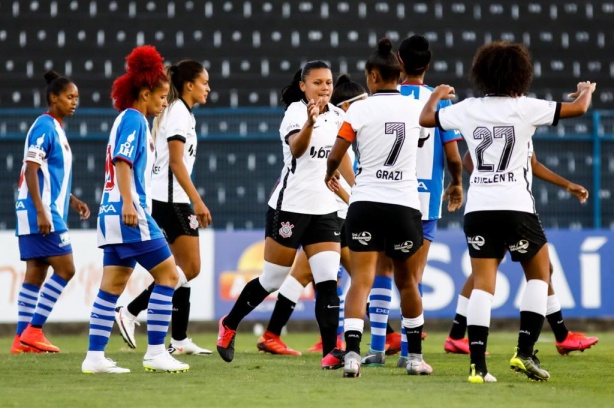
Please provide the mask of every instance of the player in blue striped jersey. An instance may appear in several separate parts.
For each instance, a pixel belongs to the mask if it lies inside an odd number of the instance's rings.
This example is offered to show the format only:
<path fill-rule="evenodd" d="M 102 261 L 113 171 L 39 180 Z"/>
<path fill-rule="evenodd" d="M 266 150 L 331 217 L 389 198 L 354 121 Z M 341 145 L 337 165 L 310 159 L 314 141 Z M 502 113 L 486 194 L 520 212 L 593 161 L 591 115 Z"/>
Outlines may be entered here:
<path fill-rule="evenodd" d="M 114 320 L 116 303 L 137 263 L 150 272 L 155 282 L 148 308 L 147 326 L 148 334 L 148 347 L 142 363 L 146 370 L 174 372 L 187 371 L 190 366 L 174 359 L 167 351 L 164 342 L 168 329 L 172 311 L 172 298 L 178 279 L 175 261 L 161 230 L 151 216 L 151 176 L 154 160 L 155 148 L 146 117 L 159 115 L 166 106 L 169 84 L 162 64 L 163 60 L 153 46 L 142 46 L 134 49 L 127 59 L 127 73 L 116 79 L 113 84 L 112 95 L 115 107 L 121 112 L 113 124 L 106 152 L 105 183 L 98 216 L 98 244 L 104 250 L 102 282 L 90 316 L 89 345 L 86 357 L 82 364 L 82 373 L 128 373 L 129 369 L 119 367 L 112 360 L 105 358 L 104 351 L 109 339 Z"/>
<path fill-rule="evenodd" d="M 47 100 L 50 110 L 37 118 L 27 134 L 24 150 L 24 159 L 18 187 L 18 195 L 15 207 L 17 220 L 16 234 L 19 238 L 20 258 L 26 262 L 26 275 L 18 296 L 18 322 L 11 353 L 16 354 L 26 352 L 60 352 L 59 348 L 50 343 L 43 334 L 42 328 L 68 281 L 73 277 L 75 270 L 67 224 L 68 206 L 80 213 L 82 220 L 90 216 L 89 207 L 70 193 L 72 174 L 72 154 L 62 124 L 63 119 L 74 114 L 79 96 L 77 87 L 71 80 L 50 70 L 44 76 L 47 82 Z M 55 271 L 44 284 L 49 266 Z"/>

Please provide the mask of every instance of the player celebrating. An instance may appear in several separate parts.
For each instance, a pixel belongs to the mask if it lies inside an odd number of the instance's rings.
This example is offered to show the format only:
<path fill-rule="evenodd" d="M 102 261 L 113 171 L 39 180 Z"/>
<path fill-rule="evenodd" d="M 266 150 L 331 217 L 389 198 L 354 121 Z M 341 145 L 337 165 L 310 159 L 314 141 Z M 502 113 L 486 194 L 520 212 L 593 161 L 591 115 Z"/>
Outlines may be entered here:
<path fill-rule="evenodd" d="M 488 371 L 485 357 L 497 268 L 508 249 L 513 261 L 521 263 L 528 283 L 520 307 L 520 327 L 516 351 L 509 366 L 535 380 L 548 380 L 550 375 L 540 364 L 533 347 L 540 334 L 547 308 L 549 263 L 547 240 L 536 213 L 528 177 L 530 163 L 529 150 L 531 139 L 537 126 L 548 124 L 556 125 L 560 118 L 580 116 L 588 110 L 596 84 L 588 82 L 579 83 L 572 103 L 561 103 L 525 97 L 533 78 L 533 66 L 529 52 L 524 45 L 505 42 L 493 42 L 479 48 L 474 58 L 470 76 L 482 97 L 468 99 L 437 111 L 439 100 L 453 98 L 454 88 L 443 84 L 436 88 L 421 113 L 420 122 L 422 126 L 437 126 L 444 130 L 456 129 L 461 131 L 467 143 L 474 167 L 471 177 L 465 211 L 464 226 L 472 267 L 474 285 L 467 307 L 467 318 L 470 353 L 470 373 L 468 379 L 472 384 L 497 381 Z"/>
<path fill-rule="evenodd" d="M 61 350 L 48 341 L 41 330 L 56 302 L 75 272 L 71 243 L 67 228 L 68 206 L 80 213 L 81 220 L 89 218 L 90 211 L 87 205 L 71 194 L 72 166 L 72 154 L 63 127 L 63 120 L 75 113 L 79 98 L 77 86 L 71 80 L 49 70 L 44 76 L 47 83 L 46 97 L 49 108 L 46 113 L 38 117 L 28 132 L 25 143 L 23 165 L 20 176 L 16 205 L 17 229 L 21 259 L 26 262 L 26 274 L 17 299 L 18 317 L 16 333 L 10 353 L 39 352 L 57 353 Z M 54 272 L 45 283 L 49 265 Z"/>
<path fill-rule="evenodd" d="M 152 178 L 152 215 L 164 233 L 176 262 L 180 285 L 175 291 L 173 297 L 172 334 L 169 350 L 172 354 L 190 354 L 203 355 L 213 353 L 196 345 L 187 335 L 187 330 L 189 319 L 191 289 L 188 282 L 200 274 L 200 255 L 198 226 L 205 228 L 211 224 L 211 215 L 190 178 L 196 157 L 197 140 L 195 119 L 192 110 L 195 104 L 205 104 L 210 90 L 208 73 L 200 62 L 192 60 L 184 60 L 167 68 L 170 85 L 168 100 L 169 106 L 154 120 L 153 133 L 156 144 L 156 158 Z M 130 348 L 137 348 L 134 334 L 137 315 L 147 307 L 155 282 L 125 307 L 117 307 L 115 317 L 121 335 Z"/>
<path fill-rule="evenodd" d="M 333 191 L 340 186 L 334 176 L 341 159 L 354 141 L 360 154 L 356 182 L 353 188 L 346 223 L 346 237 L 350 251 L 351 285 L 346 298 L 344 331 L 346 350 L 343 372 L 344 377 L 360 377 L 360 345 L 364 324 L 363 318 L 368 295 L 372 287 L 379 253 L 384 253 L 393 260 L 395 281 L 400 292 L 404 326 L 407 331 L 410 353 L 407 368 L 408 374 L 431 374 L 432 368 L 422 359 L 421 338 L 423 323 L 422 303 L 418 288 L 419 277 L 416 269 L 411 269 L 409 259 L 422 245 L 422 228 L 416 171 L 416 158 L 421 129 L 417 121 L 423 104 L 413 99 L 402 96 L 396 87 L 401 69 L 398 59 L 392 52 L 392 42 L 385 37 L 379 41 L 377 49 L 368 59 L 365 65 L 367 85 L 372 95 L 367 100 L 355 102 L 348 110 L 345 121 L 329 157 L 325 181 Z"/>
<path fill-rule="evenodd" d="M 86 357 L 82 364 L 82 373 L 128 373 L 129 369 L 118 367 L 114 361 L 105 358 L 104 351 L 109 339 L 114 321 L 115 306 L 137 263 L 150 272 L 155 282 L 148 308 L 147 321 L 148 347 L 142 363 L 146 370 L 174 372 L 187 371 L 190 366 L 174 359 L 165 348 L 164 343 L 172 312 L 172 298 L 178 279 L 175 261 L 161 230 L 151 216 L 151 177 L 154 160 L 155 148 L 146 117 L 159 115 L 167 105 L 169 85 L 162 63 L 163 59 L 153 46 L 141 46 L 134 49 L 127 58 L 127 73 L 113 81 L 112 96 L 114 105 L 120 112 L 112 128 L 106 151 L 105 183 L 98 216 L 98 245 L 104 250 L 102 282 L 90 315 L 89 345 Z"/>

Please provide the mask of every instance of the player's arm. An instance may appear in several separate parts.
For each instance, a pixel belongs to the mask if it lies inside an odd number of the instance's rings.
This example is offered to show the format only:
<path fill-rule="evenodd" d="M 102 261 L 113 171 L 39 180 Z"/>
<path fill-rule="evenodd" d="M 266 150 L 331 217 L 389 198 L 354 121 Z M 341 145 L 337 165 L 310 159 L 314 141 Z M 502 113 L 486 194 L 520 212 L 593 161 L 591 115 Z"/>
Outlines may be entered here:
<path fill-rule="evenodd" d="M 346 181 L 350 186 L 353 186 L 355 182 L 354 174 L 353 165 L 349 156 L 346 151 L 343 158 L 341 162 L 338 170 L 340 174 Z M 350 195 L 344 188 L 340 188 L 334 192 L 347 204 L 349 204 Z"/>
<path fill-rule="evenodd" d="M 89 218 L 90 214 L 91 216 L 90 210 L 87 204 L 79 199 L 71 193 L 70 196 L 69 200 L 69 204 L 73 210 L 74 210 L 79 213 L 80 217 L 80 219 L 84 220 Z"/>
<path fill-rule="evenodd" d="M 534 152 L 533 154 L 531 164 L 534 176 L 555 185 L 565 189 L 572 194 L 577 197 L 580 203 L 585 203 L 589 195 L 588 190 L 583 187 L 568 180 L 554 172 L 538 161 Z"/>
<path fill-rule="evenodd" d="M 38 177 L 38 170 L 42 167 L 38 163 L 31 161 L 26 161 L 26 165 L 24 173 L 25 181 L 31 198 L 37 213 L 37 223 L 39 232 L 44 236 L 48 235 L 51 231 L 51 222 L 47 217 L 47 216 L 40 192 L 40 187 Z"/>
<path fill-rule="evenodd" d="M 351 145 L 351 142 L 338 136 L 327 160 L 327 170 L 325 178 L 325 182 L 330 190 L 334 192 L 340 189 L 341 187 L 338 181 L 338 177 L 337 170 L 345 156 L 348 149 Z"/>
<path fill-rule="evenodd" d="M 593 92 L 595 91 L 596 83 L 592 83 L 589 81 L 577 83 L 577 91 L 568 95 L 571 98 L 576 98 L 571 102 L 564 102 L 561 104 L 560 117 L 565 118 L 576 117 L 585 114 L 590 106 Z"/>
<path fill-rule="evenodd" d="M 472 174 L 474 167 L 471 157 L 468 151 L 464 154 L 462 161 L 462 165 L 465 171 L 470 175 Z"/>
<path fill-rule="evenodd" d="M 200 225 L 205 228 L 211 224 L 212 218 L 209 210 L 203 201 L 192 181 L 189 173 L 183 159 L 185 144 L 185 139 L 174 139 L 170 138 L 168 142 L 169 156 L 169 165 L 172 172 L 180 185 L 188 196 L 193 206 L 193 209 L 198 219 Z"/>
<path fill-rule="evenodd" d="M 453 87 L 448 85 L 442 84 L 435 88 L 424 106 L 420 116 L 419 123 L 421 127 L 432 128 L 437 126 L 436 119 L 437 108 L 440 100 L 445 99 L 451 99 L 455 97 L 455 91 Z"/>
<path fill-rule="evenodd" d="M 308 119 L 300 130 L 290 135 L 287 140 L 292 156 L 299 159 L 307 150 L 310 144 L 312 132 L 320 110 L 319 99 L 316 103 L 313 99 L 308 102 L 307 107 Z"/>
<path fill-rule="evenodd" d="M 444 144 L 444 149 L 448 171 L 451 177 L 451 180 L 444 193 L 443 200 L 448 200 L 448 211 L 454 211 L 458 209 L 462 206 L 463 199 L 462 180 L 462 163 L 457 143 L 456 141 L 452 141 Z"/>
<path fill-rule="evenodd" d="M 122 207 L 122 219 L 125 225 L 132 227 L 136 227 L 138 223 L 138 216 L 132 199 L 131 188 L 132 166 L 129 162 L 118 157 L 114 162 L 116 173 L 116 177 L 118 189 L 123 202 Z"/>

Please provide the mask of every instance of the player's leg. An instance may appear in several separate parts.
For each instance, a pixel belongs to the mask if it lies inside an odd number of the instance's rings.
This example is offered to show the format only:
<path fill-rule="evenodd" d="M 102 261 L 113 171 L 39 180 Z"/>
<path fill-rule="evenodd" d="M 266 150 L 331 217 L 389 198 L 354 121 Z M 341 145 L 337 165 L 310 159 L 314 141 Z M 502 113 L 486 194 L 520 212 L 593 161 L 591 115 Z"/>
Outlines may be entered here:
<path fill-rule="evenodd" d="M 465 337 L 467 328 L 467 308 L 470 296 L 473 289 L 473 275 L 469 275 L 465 281 L 457 300 L 456 312 L 451 329 L 444 345 L 444 350 L 448 353 L 469 354 L 469 346 L 467 338 Z"/>
<path fill-rule="evenodd" d="M 376 273 L 367 305 L 367 314 L 370 323 L 371 343 L 368 352 L 362 360 L 362 364 L 366 366 L 383 366 L 385 362 L 386 347 L 389 323 L 389 312 L 392 299 L 392 286 L 393 264 L 391 259 L 384 254 L 380 254 L 377 264 Z"/>
<path fill-rule="evenodd" d="M 303 250 L 299 250 L 289 275 L 287 276 L 279 289 L 277 300 L 266 330 L 258 340 L 257 348 L 262 351 L 274 354 L 289 355 L 301 355 L 301 353 L 288 347 L 280 338 L 283 327 L 287 324 L 304 289 L 312 280 L 312 275 L 308 260 Z"/>
<path fill-rule="evenodd" d="M 46 277 L 49 265 L 45 261 L 37 259 L 26 260 L 26 270 L 25 277 L 18 295 L 17 302 L 18 317 L 17 321 L 16 332 L 11 349 L 11 354 L 16 354 L 28 352 L 40 352 L 39 349 L 28 346 L 21 343 L 21 336 L 23 332 L 30 323 L 33 315 L 36 309 L 40 290 Z"/>

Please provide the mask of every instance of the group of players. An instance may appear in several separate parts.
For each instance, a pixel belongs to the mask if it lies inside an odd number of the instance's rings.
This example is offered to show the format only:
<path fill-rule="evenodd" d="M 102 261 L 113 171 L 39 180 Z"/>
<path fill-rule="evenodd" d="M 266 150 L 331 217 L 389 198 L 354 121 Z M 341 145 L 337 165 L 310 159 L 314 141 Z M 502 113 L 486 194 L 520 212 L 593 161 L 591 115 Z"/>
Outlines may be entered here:
<path fill-rule="evenodd" d="M 547 242 L 531 196 L 532 174 L 559 185 L 585 202 L 589 192 L 553 173 L 537 162 L 530 140 L 538 125 L 556 125 L 560 118 L 580 116 L 588 110 L 595 83 L 579 82 L 570 102 L 553 102 L 526 97 L 533 75 L 530 53 L 524 46 L 505 42 L 489 43 L 477 49 L 470 76 L 481 96 L 451 105 L 455 89 L 445 84 L 432 89 L 423 83 L 432 58 L 427 39 L 417 34 L 404 40 L 395 53 L 391 41 L 383 38 L 365 63 L 365 78 L 371 97 L 359 85 L 343 75 L 333 87 L 333 73 L 324 61 L 311 61 L 301 68 L 281 94 L 286 109 L 280 130 L 285 165 L 267 206 L 263 274 L 246 285 L 229 313 L 219 321 L 217 351 L 227 363 L 234 359 L 234 342 L 239 323 L 272 292 L 279 290 L 278 300 L 267 330 L 258 342 L 258 349 L 277 354 L 301 354 L 285 346 L 279 337 L 306 283 L 313 282 L 316 290 L 315 314 L 321 337 L 322 369 L 343 368 L 343 377 L 360 377 L 362 365 L 384 365 L 386 355 L 401 349 L 398 365 L 412 375 L 429 375 L 434 369 L 422 357 L 423 319 L 421 282 L 443 201 L 448 200 L 449 212 L 463 206 L 462 165 L 472 174 L 465 211 L 464 227 L 473 271 L 460 293 L 454 325 L 444 347 L 449 352 L 470 354 L 469 383 L 496 382 L 487 368 L 485 357 L 497 267 L 507 251 L 523 268 L 528 283 L 520 306 L 520 331 L 511 367 L 535 380 L 547 380 L 550 374 L 542 368 L 533 349 L 546 316 L 553 328 L 560 354 L 591 347 L 598 339 L 566 330 L 551 284 Z M 190 292 L 189 283 L 200 271 L 198 228 L 211 225 L 211 216 L 190 178 L 198 146 L 192 106 L 205 103 L 210 90 L 208 73 L 199 61 L 185 60 L 164 69 L 163 59 L 152 46 L 140 46 L 127 57 L 127 72 L 113 82 L 112 97 L 118 112 L 106 149 L 105 184 L 98 215 L 98 242 L 104 253 L 102 282 L 91 312 L 88 352 L 81 368 L 84 373 L 129 373 L 103 354 L 115 321 L 128 345 L 134 348 L 136 315 L 147 308 L 148 347 L 142 363 L 146 370 L 176 372 L 190 369 L 172 356 L 179 354 L 212 354 L 187 338 Z M 37 119 L 27 135 L 16 207 L 20 253 L 28 268 L 18 300 L 18 326 L 11 353 L 60 351 L 42 333 L 42 326 L 75 270 L 65 217 L 70 204 L 84 219 L 90 215 L 86 204 L 70 194 L 71 154 L 61 121 L 75 112 L 79 92 L 74 82 L 51 71 L 46 74 L 49 111 Z M 115 307 L 137 262 L 151 273 L 154 283 L 126 307 Z M 393 277 L 401 295 L 402 345 L 386 344 Z M 338 337 L 341 304 L 337 284 L 340 262 L 351 275 L 351 286 L 345 298 L 343 326 L 345 351 Z M 360 348 L 366 310 L 370 318 L 372 339 L 368 353 L 362 358 Z M 469 152 L 462 160 L 456 143 L 464 137 Z M 173 329 L 169 348 L 163 343 L 172 317 Z M 446 164 L 452 180 L 444 190 L 444 171 Z M 151 132 L 146 117 L 155 117 Z M 45 281 L 49 264 L 55 272 Z"/>

